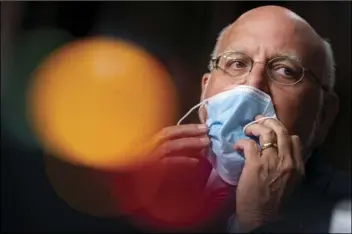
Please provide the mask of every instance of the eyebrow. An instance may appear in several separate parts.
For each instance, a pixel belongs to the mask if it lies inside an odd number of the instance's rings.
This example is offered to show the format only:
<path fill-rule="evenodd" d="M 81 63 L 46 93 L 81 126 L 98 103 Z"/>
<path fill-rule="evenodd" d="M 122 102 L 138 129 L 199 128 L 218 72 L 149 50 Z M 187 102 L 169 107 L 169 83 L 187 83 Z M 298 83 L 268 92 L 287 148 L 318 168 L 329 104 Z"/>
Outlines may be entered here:
<path fill-rule="evenodd" d="M 293 60 L 295 60 L 299 62 L 302 62 L 302 59 L 298 56 L 295 54 L 284 52 L 278 52 L 280 53 L 275 53 L 275 55 L 270 58 L 281 57 L 287 57 Z"/>
<path fill-rule="evenodd" d="M 266 60 L 269 60 L 278 57 L 287 57 L 291 59 L 295 60 L 299 62 L 303 62 L 302 61 L 301 57 L 295 54 L 286 52 L 277 52 L 273 54 L 275 55 L 270 56 L 270 58 Z M 244 51 L 235 49 L 230 47 L 223 51 L 225 52 L 219 53 L 219 55 L 230 52 L 234 52 L 243 54 L 249 56 Z"/>

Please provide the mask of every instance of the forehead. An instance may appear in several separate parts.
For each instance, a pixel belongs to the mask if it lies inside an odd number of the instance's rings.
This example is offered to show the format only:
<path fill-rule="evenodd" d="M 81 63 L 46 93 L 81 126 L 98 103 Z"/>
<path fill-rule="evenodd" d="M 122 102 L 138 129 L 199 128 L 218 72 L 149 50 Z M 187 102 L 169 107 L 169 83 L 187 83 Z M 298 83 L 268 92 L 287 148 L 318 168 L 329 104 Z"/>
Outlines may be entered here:
<path fill-rule="evenodd" d="M 229 50 L 241 52 L 250 56 L 256 60 L 264 60 L 282 54 L 288 54 L 297 57 L 304 63 L 310 63 L 310 58 L 316 49 L 316 39 L 313 34 L 298 21 L 286 19 L 287 20 L 267 19 L 254 19 L 256 18 L 234 23 L 225 37 L 220 52 L 229 51 Z"/>

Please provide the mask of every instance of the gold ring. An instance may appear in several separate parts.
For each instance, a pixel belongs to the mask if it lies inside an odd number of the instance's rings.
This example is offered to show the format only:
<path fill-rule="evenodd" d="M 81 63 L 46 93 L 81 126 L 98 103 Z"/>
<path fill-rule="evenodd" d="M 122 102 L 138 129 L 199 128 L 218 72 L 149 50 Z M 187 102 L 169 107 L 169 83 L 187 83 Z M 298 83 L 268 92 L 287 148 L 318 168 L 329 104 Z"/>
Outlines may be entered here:
<path fill-rule="evenodd" d="M 261 148 L 260 152 L 261 152 L 266 149 L 271 148 L 276 148 L 277 149 L 278 148 L 276 143 L 272 143 L 271 142 L 267 143 L 263 143 L 265 144 L 261 145 Z"/>

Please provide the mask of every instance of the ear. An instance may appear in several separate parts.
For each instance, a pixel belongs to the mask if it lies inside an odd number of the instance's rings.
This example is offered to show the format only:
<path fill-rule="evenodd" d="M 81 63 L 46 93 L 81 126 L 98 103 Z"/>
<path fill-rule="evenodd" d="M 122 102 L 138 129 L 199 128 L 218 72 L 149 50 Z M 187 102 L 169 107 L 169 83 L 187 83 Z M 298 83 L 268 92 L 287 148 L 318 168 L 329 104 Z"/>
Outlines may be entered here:
<path fill-rule="evenodd" d="M 318 139 L 318 143 L 323 143 L 330 129 L 333 124 L 339 110 L 339 99 L 336 93 L 332 92 L 330 93 L 325 93 L 323 102 L 323 106 L 320 117 L 320 124 L 319 129 L 317 135 Z"/>
<path fill-rule="evenodd" d="M 210 73 L 205 73 L 202 78 L 201 85 L 201 95 L 200 100 L 202 101 L 204 99 L 204 95 L 206 90 L 206 88 L 210 79 Z M 199 109 L 198 116 L 199 114 L 199 118 L 201 122 L 201 123 L 205 123 L 205 122 L 207 118 L 206 110 L 205 110 L 204 106 L 201 106 Z"/>
<path fill-rule="evenodd" d="M 202 92 L 201 99 L 203 96 L 203 94 L 208 84 L 210 76 L 210 73 L 205 73 L 202 78 L 201 86 Z"/>

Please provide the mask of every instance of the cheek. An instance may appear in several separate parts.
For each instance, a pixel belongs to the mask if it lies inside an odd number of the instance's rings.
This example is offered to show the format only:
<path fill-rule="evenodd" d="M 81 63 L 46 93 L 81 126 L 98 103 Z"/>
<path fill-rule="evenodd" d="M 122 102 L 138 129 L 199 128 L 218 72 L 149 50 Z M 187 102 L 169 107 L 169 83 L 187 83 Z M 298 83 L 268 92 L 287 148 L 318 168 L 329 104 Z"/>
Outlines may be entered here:
<path fill-rule="evenodd" d="M 213 74 L 208 83 L 207 87 L 204 88 L 203 92 L 205 92 L 204 94 L 204 98 L 208 98 L 213 96 L 221 92 L 225 91 L 230 87 L 234 87 L 234 84 L 230 83 L 228 78 L 223 76 Z"/>
<path fill-rule="evenodd" d="M 273 98 L 274 106 L 278 119 L 281 121 L 290 133 L 290 134 L 294 134 L 296 133 L 295 126 L 295 121 L 298 117 L 300 110 L 299 111 L 299 106 L 296 100 L 286 99 L 286 101 L 282 98 L 275 100 L 275 98 Z"/>
<path fill-rule="evenodd" d="M 274 106 L 278 117 L 291 134 L 297 134 L 301 139 L 303 141 L 307 139 L 312 129 L 313 123 L 315 120 L 317 111 L 318 101 L 317 95 L 310 95 L 313 93 L 307 92 L 302 92 L 296 93 L 284 92 L 280 95 L 278 94 L 273 97 Z"/>
<path fill-rule="evenodd" d="M 205 106 L 202 106 L 199 110 L 198 114 L 200 122 L 203 123 L 205 123 L 207 119 L 207 114 Z"/>

